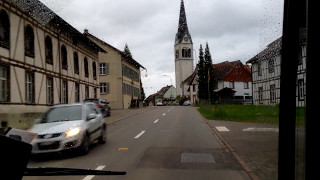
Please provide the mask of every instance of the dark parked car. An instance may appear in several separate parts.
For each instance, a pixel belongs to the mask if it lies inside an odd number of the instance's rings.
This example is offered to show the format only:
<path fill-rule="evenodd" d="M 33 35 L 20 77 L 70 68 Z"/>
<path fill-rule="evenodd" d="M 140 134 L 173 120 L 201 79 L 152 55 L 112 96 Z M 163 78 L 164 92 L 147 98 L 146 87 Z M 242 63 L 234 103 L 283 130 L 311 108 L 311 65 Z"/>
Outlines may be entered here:
<path fill-rule="evenodd" d="M 103 117 L 106 117 L 111 115 L 111 109 L 109 105 L 109 101 L 108 103 L 105 99 L 97 98 L 88 98 L 90 99 L 85 99 L 84 102 L 91 102 L 95 103 L 100 110 L 103 115 Z"/>

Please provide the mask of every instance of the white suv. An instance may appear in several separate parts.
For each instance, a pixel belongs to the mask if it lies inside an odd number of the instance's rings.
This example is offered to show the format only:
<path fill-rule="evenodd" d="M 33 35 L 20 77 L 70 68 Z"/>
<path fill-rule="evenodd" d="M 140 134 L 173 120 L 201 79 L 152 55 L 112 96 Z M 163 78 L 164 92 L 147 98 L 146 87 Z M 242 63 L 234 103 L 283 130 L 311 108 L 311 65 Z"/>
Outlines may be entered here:
<path fill-rule="evenodd" d="M 84 154 L 88 153 L 90 144 L 97 140 L 101 143 L 106 143 L 106 132 L 107 128 L 104 120 L 100 111 L 94 103 L 79 103 L 75 104 L 71 104 L 57 105 L 52 107 L 40 117 L 29 131 L 39 134 L 37 136 L 31 143 L 33 145 L 32 154 L 41 153 L 56 152 L 64 150 L 77 148 L 77 149 L 81 150 Z"/>

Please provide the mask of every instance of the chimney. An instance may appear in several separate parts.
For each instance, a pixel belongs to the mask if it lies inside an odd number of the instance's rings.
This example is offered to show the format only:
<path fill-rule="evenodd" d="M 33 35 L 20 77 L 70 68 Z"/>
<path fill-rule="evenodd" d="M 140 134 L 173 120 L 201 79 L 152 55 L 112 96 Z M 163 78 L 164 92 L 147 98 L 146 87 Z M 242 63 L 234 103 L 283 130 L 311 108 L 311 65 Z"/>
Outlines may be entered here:
<path fill-rule="evenodd" d="M 84 29 L 84 34 L 89 34 L 89 33 L 87 28 Z"/>

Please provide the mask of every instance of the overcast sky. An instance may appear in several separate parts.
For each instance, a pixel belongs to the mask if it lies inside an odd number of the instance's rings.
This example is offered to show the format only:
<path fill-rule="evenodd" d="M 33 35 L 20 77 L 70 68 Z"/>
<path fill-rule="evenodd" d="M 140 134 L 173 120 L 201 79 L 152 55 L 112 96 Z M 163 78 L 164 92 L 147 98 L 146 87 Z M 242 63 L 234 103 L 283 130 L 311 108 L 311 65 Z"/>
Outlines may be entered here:
<path fill-rule="evenodd" d="M 92 34 L 122 51 L 127 42 L 134 59 L 147 69 L 147 77 L 145 77 L 146 71 L 142 71 L 142 81 L 146 96 L 156 92 L 163 86 L 171 84 L 170 76 L 175 87 L 174 58 L 174 43 L 175 37 L 178 27 L 178 23 L 181 0 L 58 0 L 40 0 L 57 14 L 82 33 L 85 28 Z M 193 42 L 193 47 L 197 54 L 194 65 L 198 59 L 198 51 L 201 43 L 204 47 L 206 42 L 208 42 L 211 54 L 213 59 L 213 63 L 228 61 L 240 60 L 244 63 L 265 48 L 265 46 L 282 35 L 283 0 L 184 0 L 188 26 Z"/>

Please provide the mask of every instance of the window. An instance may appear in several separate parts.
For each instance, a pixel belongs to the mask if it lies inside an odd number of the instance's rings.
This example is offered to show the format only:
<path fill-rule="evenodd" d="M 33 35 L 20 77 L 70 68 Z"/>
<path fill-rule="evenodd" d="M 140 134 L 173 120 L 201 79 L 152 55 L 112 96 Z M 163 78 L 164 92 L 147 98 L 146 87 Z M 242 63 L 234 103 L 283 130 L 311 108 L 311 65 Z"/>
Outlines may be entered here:
<path fill-rule="evenodd" d="M 307 46 L 303 45 L 301 47 L 300 45 L 300 50 L 299 54 L 300 54 L 299 60 L 299 64 L 300 64 L 304 63 L 302 61 L 306 56 L 306 47 Z"/>
<path fill-rule="evenodd" d="M 187 58 L 191 57 L 191 49 L 187 48 L 183 48 L 182 51 L 182 57 L 187 57 Z"/>
<path fill-rule="evenodd" d="M 0 47 L 2 47 L 8 49 L 10 48 L 10 22 L 9 17 L 6 11 L 2 10 L 0 10 Z"/>
<path fill-rule="evenodd" d="M 53 78 L 51 77 L 47 77 L 47 96 L 46 94 L 47 98 L 47 104 L 48 104 L 52 105 L 54 101 L 53 100 L 53 96 L 54 98 L 53 93 L 54 89 L 53 84 Z"/>
<path fill-rule="evenodd" d="M 100 83 L 100 93 L 103 94 L 108 94 L 109 92 L 109 83 Z"/>
<path fill-rule="evenodd" d="M 75 74 L 79 74 L 79 61 L 77 52 L 74 52 L 74 72 Z"/>
<path fill-rule="evenodd" d="M 50 37 L 48 36 L 46 36 L 45 41 L 45 52 L 46 62 L 49 64 L 53 64 L 53 54 L 52 45 L 52 41 Z"/>
<path fill-rule="evenodd" d="M 97 98 L 97 88 L 94 88 L 94 98 Z"/>
<path fill-rule="evenodd" d="M 8 102 L 9 100 L 9 91 L 10 93 L 9 86 L 9 67 L 1 65 L 0 66 L 0 102 Z"/>
<path fill-rule="evenodd" d="M 80 90 L 79 83 L 75 83 L 75 102 L 80 102 Z"/>
<path fill-rule="evenodd" d="M 94 60 L 92 63 L 93 75 L 93 79 L 96 80 L 97 79 L 96 70 L 96 63 Z"/>
<path fill-rule="evenodd" d="M 86 57 L 84 59 L 84 67 L 85 77 L 88 77 L 89 75 L 88 61 Z"/>
<path fill-rule="evenodd" d="M 34 73 L 32 72 L 26 72 L 26 103 L 34 103 L 35 101 L 35 89 L 34 85 L 35 87 Z"/>
<path fill-rule="evenodd" d="M 262 104 L 263 104 L 263 87 L 259 87 L 258 91 L 258 95 L 259 103 Z"/>
<path fill-rule="evenodd" d="M 28 24 L 25 28 L 25 42 L 24 40 L 25 46 L 25 55 L 30 57 L 34 57 L 35 56 L 34 51 L 34 33 L 33 28 L 29 25 Z"/>
<path fill-rule="evenodd" d="M 139 81 L 139 73 L 135 71 L 129 67 L 125 65 L 123 65 L 122 68 L 122 72 L 124 76 L 136 81 Z"/>
<path fill-rule="evenodd" d="M 262 63 L 260 62 L 258 62 L 257 66 L 258 64 L 258 76 L 262 76 Z"/>
<path fill-rule="evenodd" d="M 244 82 L 244 89 L 249 89 L 249 83 L 248 82 Z"/>
<path fill-rule="evenodd" d="M 234 89 L 234 82 L 229 82 L 229 88 Z"/>
<path fill-rule="evenodd" d="M 274 83 L 273 85 L 270 85 L 270 102 L 275 102 L 276 100 L 276 93 L 275 95 L 276 91 Z"/>
<path fill-rule="evenodd" d="M 109 64 L 107 63 L 100 63 L 100 75 L 108 75 L 109 73 Z"/>
<path fill-rule="evenodd" d="M 268 69 L 269 73 L 273 73 L 274 71 L 274 60 L 272 57 L 268 62 Z"/>
<path fill-rule="evenodd" d="M 88 99 L 89 97 L 89 86 L 85 86 L 85 99 Z"/>
<path fill-rule="evenodd" d="M 62 83 L 62 103 L 67 104 L 68 104 L 68 81 L 64 80 Z"/>
<path fill-rule="evenodd" d="M 68 70 L 66 69 L 68 69 L 68 63 L 67 54 L 67 50 L 65 46 L 63 44 L 61 48 L 61 53 L 62 65 L 62 69 Z"/>
<path fill-rule="evenodd" d="M 303 79 L 299 79 L 298 82 L 298 99 L 300 100 L 304 100 L 304 94 L 305 96 L 304 87 L 304 80 Z"/>

